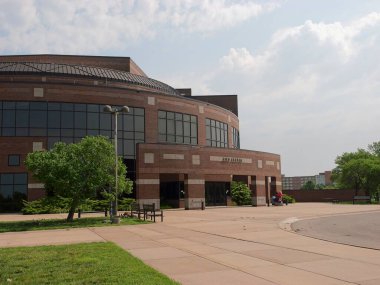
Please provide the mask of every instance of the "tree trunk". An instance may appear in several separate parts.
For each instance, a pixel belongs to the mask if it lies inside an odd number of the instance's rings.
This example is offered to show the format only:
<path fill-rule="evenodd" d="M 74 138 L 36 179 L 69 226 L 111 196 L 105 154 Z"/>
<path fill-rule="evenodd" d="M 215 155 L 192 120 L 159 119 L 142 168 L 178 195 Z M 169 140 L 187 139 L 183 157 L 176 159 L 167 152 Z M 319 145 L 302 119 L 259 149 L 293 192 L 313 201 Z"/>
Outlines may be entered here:
<path fill-rule="evenodd" d="M 67 222 L 73 222 L 74 215 L 75 213 L 75 209 L 77 208 L 78 204 L 79 204 L 77 200 L 73 200 L 71 204 L 67 218 Z"/>

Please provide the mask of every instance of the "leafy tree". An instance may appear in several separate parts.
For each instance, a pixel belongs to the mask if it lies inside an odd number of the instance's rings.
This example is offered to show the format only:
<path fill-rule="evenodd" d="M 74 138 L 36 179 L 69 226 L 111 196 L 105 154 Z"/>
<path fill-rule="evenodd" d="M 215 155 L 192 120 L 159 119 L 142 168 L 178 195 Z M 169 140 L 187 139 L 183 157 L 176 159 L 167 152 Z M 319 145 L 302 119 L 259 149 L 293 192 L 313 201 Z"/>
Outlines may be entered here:
<path fill-rule="evenodd" d="M 301 189 L 306 190 L 312 190 L 316 189 L 316 185 L 315 182 L 314 182 L 310 180 L 308 181 L 302 185 Z"/>
<path fill-rule="evenodd" d="M 251 192 L 247 185 L 242 182 L 238 182 L 232 181 L 231 186 L 231 193 L 232 201 L 233 201 L 238 205 L 246 205 L 251 204 Z"/>
<path fill-rule="evenodd" d="M 372 154 L 378 156 L 376 157 L 380 157 L 380 142 L 375 142 L 371 144 L 368 147 L 369 152 Z"/>
<path fill-rule="evenodd" d="M 108 138 L 100 136 L 96 137 L 86 137 L 76 144 L 67 144 L 60 142 L 56 143 L 52 149 L 48 151 L 39 151 L 28 154 L 25 163 L 28 169 L 37 179 L 45 184 L 45 188 L 50 192 L 65 198 L 69 198 L 69 212 L 67 217 L 67 221 L 72 221 L 76 208 L 82 204 L 88 198 L 94 198 L 98 191 L 106 194 L 109 199 L 114 199 L 115 172 L 114 149 Z M 118 189 L 117 193 L 121 193 L 125 191 L 131 191 L 131 183 L 125 180 L 126 167 L 119 158 L 118 171 Z"/>
<path fill-rule="evenodd" d="M 351 188 L 355 190 L 355 195 L 358 195 L 359 191 L 363 191 L 368 196 L 376 194 L 379 189 L 380 181 L 380 156 L 376 155 L 380 148 L 380 143 L 377 142 L 369 146 L 369 150 L 358 149 L 356 152 L 344 153 L 336 158 L 335 162 L 337 167 L 333 169 L 332 176 L 334 182 L 338 183 L 339 188 Z"/>

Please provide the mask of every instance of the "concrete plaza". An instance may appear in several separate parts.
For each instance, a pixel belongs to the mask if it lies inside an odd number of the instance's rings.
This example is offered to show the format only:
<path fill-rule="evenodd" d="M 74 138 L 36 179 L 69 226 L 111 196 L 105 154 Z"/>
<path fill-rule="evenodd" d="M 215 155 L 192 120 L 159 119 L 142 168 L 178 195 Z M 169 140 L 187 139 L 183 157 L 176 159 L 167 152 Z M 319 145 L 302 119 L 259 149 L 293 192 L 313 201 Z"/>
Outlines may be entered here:
<path fill-rule="evenodd" d="M 380 284 L 380 251 L 335 243 L 300 235 L 292 231 L 290 226 L 293 221 L 330 216 L 345 216 L 349 219 L 351 214 L 380 211 L 380 205 L 342 205 L 322 203 L 301 203 L 282 207 L 258 207 L 209 208 L 204 211 L 187 211 L 181 210 L 165 211 L 165 218 L 163 223 L 129 226 L 9 233 L 0 234 L 0 247 L 25 245 L 30 246 L 46 244 L 57 244 L 83 242 L 108 241 L 114 242 L 144 262 L 183 284 L 244 284 L 267 285 L 273 284 L 295 285 L 300 284 L 305 285 L 322 284 L 327 285 L 352 284 L 369 285 Z M 0 215 L 0 221 L 22 219 L 22 216 Z"/>

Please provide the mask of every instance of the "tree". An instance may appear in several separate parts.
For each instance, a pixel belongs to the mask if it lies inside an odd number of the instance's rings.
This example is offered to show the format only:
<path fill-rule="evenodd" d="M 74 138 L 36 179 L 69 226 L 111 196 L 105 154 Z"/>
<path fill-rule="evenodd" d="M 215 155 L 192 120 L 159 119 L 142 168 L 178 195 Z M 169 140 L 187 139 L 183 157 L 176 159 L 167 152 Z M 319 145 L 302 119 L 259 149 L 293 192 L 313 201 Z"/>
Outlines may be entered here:
<path fill-rule="evenodd" d="M 251 204 L 251 192 L 247 185 L 242 182 L 238 182 L 232 181 L 231 186 L 231 193 L 232 201 L 233 201 L 238 205 L 246 205 Z"/>
<path fill-rule="evenodd" d="M 96 196 L 97 192 L 106 193 L 108 198 L 112 198 L 115 191 L 114 187 L 115 183 L 115 172 L 114 149 L 108 138 L 100 136 L 96 137 L 86 137 L 76 144 L 67 144 L 60 142 L 56 143 L 52 149 L 48 151 L 38 151 L 28 154 L 25 163 L 29 171 L 33 173 L 34 177 L 45 184 L 45 188 L 56 195 L 70 199 L 70 209 L 67 217 L 67 221 L 72 221 L 76 208 L 84 202 L 88 198 L 92 198 Z M 127 191 L 131 191 L 131 184 L 125 179 L 126 171 L 126 167 L 119 157 L 118 166 L 118 194 Z"/>
<path fill-rule="evenodd" d="M 379 189 L 380 181 L 380 157 L 377 153 L 380 149 L 380 143 L 376 142 L 369 146 L 369 150 L 358 149 L 356 152 L 344 153 L 336 158 L 335 162 L 337 167 L 333 169 L 332 178 L 334 182 L 338 183 L 339 188 L 351 188 L 355 190 L 355 195 L 358 195 L 359 191 L 363 191 L 367 196 L 374 196 Z"/>
<path fill-rule="evenodd" d="M 308 181 L 302 185 L 301 189 L 306 190 L 312 190 L 316 189 L 316 185 L 315 182 L 314 182 L 310 180 Z"/>

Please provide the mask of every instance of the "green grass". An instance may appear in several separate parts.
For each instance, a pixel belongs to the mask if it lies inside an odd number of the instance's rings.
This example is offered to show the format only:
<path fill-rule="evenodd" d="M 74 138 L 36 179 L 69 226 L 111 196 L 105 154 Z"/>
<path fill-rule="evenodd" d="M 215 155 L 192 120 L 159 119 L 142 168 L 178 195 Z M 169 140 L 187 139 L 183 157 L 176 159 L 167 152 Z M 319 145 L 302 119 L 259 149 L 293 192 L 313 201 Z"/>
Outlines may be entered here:
<path fill-rule="evenodd" d="M 76 219 L 72 222 L 68 222 L 64 219 L 57 219 L 35 220 L 28 221 L 6 222 L 0 222 L 0 233 L 6 232 L 27 231 L 41 230 L 56 229 L 73 228 L 94 227 L 110 226 L 127 225 L 133 225 L 137 224 L 148 223 L 149 222 L 133 218 L 122 218 L 120 224 L 111 224 L 109 218 L 105 217 L 95 217 L 93 218 L 86 218 Z"/>
<path fill-rule="evenodd" d="M 151 268 L 119 247 L 112 243 L 90 243 L 88 244 L 81 244 L 58 246 L 25 247 L 7 248 L 0 248 L 0 284 L 39 284 L 138 284 L 180 284 L 173 281 L 164 275 Z"/>

